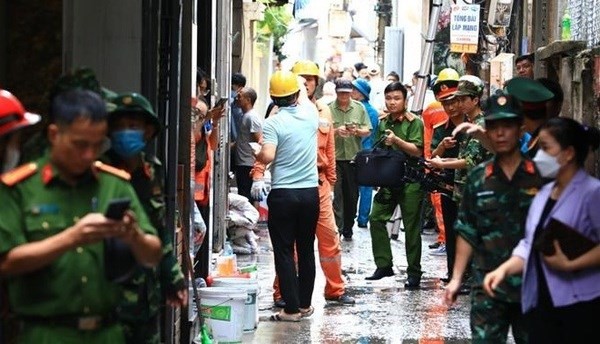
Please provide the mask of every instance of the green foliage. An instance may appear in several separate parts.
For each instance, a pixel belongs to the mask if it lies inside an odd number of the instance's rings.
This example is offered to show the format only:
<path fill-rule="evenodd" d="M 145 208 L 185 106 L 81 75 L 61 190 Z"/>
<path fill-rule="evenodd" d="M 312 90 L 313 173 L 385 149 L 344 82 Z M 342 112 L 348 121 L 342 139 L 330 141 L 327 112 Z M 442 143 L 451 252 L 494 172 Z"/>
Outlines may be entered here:
<path fill-rule="evenodd" d="M 257 23 L 257 40 L 264 43 L 268 41 L 272 36 L 273 40 L 273 51 L 281 61 L 285 57 L 280 50 L 285 42 L 285 37 L 288 31 L 288 26 L 292 18 L 292 16 L 285 6 L 276 6 L 277 1 L 271 0 L 259 0 L 267 6 L 264 13 L 264 20 Z"/>

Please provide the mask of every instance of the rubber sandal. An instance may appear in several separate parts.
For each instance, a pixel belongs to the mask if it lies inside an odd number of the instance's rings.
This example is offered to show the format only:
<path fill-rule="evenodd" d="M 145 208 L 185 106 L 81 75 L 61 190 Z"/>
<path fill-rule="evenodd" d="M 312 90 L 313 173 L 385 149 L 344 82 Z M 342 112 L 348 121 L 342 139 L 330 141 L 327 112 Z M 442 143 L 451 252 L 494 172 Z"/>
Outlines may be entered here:
<path fill-rule="evenodd" d="M 276 313 L 270 316 L 269 320 L 271 321 L 280 322 L 298 322 L 300 321 L 302 317 L 302 313 L 294 314 L 288 314 L 284 312 L 279 312 L 281 313 Z"/>
<path fill-rule="evenodd" d="M 309 306 L 308 308 L 304 309 L 300 308 L 301 317 L 304 318 L 310 317 L 314 312 L 315 310 L 313 306 Z"/>

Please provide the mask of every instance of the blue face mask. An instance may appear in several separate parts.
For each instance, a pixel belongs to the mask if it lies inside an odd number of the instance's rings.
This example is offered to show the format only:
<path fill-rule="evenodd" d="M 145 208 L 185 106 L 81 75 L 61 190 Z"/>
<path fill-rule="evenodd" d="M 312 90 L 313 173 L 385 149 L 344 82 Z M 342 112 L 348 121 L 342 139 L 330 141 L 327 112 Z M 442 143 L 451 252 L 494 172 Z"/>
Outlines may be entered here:
<path fill-rule="evenodd" d="M 128 158 L 133 156 L 141 152 L 145 147 L 144 134 L 144 130 L 120 130 L 112 133 L 111 136 L 111 148 L 120 156 L 124 158 Z"/>

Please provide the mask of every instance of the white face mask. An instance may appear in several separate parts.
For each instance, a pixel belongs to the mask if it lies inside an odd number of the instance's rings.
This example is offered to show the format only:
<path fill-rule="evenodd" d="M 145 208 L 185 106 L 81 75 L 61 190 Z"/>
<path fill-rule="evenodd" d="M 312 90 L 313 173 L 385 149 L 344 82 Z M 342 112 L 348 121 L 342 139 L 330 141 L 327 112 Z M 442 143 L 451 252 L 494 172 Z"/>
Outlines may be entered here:
<path fill-rule="evenodd" d="M 19 162 L 20 158 L 20 150 L 13 147 L 9 146 L 7 147 L 6 148 L 5 155 L 2 167 L 2 173 L 4 173 L 11 170 L 17 166 Z"/>
<path fill-rule="evenodd" d="M 560 165 L 557 160 L 557 157 L 547 154 L 543 149 L 539 149 L 536 154 L 533 160 L 537 167 L 540 172 L 540 175 L 544 178 L 555 178 L 560 168 Z"/>

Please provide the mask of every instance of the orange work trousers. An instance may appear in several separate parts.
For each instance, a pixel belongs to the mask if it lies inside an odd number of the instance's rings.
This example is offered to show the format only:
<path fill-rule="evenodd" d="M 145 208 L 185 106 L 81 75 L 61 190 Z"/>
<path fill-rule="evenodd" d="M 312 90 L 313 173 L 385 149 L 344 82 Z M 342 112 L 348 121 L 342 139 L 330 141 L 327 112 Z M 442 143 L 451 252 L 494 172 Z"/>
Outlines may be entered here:
<path fill-rule="evenodd" d="M 332 188 L 322 173 L 319 177 L 322 183 L 319 187 L 320 207 L 320 211 L 316 229 L 316 236 L 318 244 L 319 257 L 319 261 L 326 280 L 324 295 L 327 298 L 336 298 L 344 294 L 345 290 L 345 283 L 342 277 L 341 268 L 341 251 L 340 238 L 336 227 L 331 196 Z M 278 277 L 276 275 L 273 284 L 273 297 L 274 301 L 281 299 Z"/>
<path fill-rule="evenodd" d="M 438 236 L 437 242 L 443 243 L 446 244 L 445 229 L 443 218 L 441 202 L 441 197 L 444 197 L 439 193 L 431 193 L 431 201 L 433 208 L 437 226 L 439 231 Z"/>

